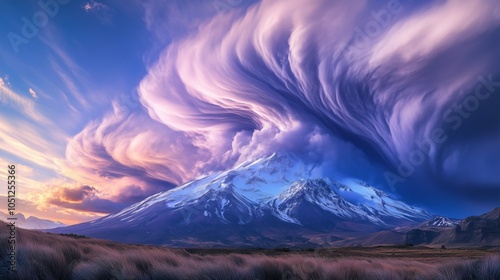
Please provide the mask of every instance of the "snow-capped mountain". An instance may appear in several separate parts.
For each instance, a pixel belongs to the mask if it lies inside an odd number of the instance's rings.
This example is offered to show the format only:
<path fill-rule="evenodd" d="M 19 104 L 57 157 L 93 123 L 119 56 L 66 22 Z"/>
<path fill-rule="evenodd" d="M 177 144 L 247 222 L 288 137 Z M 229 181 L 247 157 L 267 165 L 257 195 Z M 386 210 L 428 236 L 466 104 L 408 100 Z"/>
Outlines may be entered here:
<path fill-rule="evenodd" d="M 364 182 L 356 180 L 349 181 L 342 185 L 338 183 L 333 183 L 338 190 L 338 193 L 345 199 L 355 204 L 364 211 L 366 212 L 367 217 L 371 218 L 372 222 L 376 223 L 380 223 L 377 218 L 381 219 L 383 223 L 388 225 L 395 224 L 400 224 L 397 222 L 393 223 L 393 220 L 405 220 L 415 222 L 429 219 L 429 218 L 433 216 L 426 211 L 409 205 L 403 202 L 396 200 L 386 193 Z"/>
<path fill-rule="evenodd" d="M 312 221 L 303 215 L 310 216 L 310 214 L 319 210 L 326 212 L 322 216 L 328 215 L 347 220 L 362 219 L 364 213 L 335 193 L 331 185 L 322 179 L 300 179 L 292 184 L 283 192 L 269 202 L 268 204 L 278 218 L 283 220 L 298 224 L 303 224 Z"/>
<path fill-rule="evenodd" d="M 0 212 L 0 220 L 8 223 L 14 221 L 6 219 L 12 217 L 16 218 L 15 222 L 18 227 L 26 229 L 32 229 L 36 230 L 45 229 L 49 229 L 66 226 L 65 224 L 59 222 L 55 222 L 50 220 L 42 219 L 33 216 L 29 216 L 27 219 L 22 213 L 18 213 L 13 216 L 8 216 L 7 214 Z"/>
<path fill-rule="evenodd" d="M 260 246 L 272 246 L 278 238 L 302 238 L 305 233 L 309 235 L 320 232 L 376 230 L 395 226 L 420 223 L 431 218 L 432 214 L 394 199 L 389 195 L 363 182 L 353 180 L 340 183 L 328 178 L 316 178 L 312 175 L 315 165 L 306 163 L 294 154 L 274 154 L 254 161 L 244 163 L 230 170 L 209 175 L 192 181 L 171 190 L 156 194 L 117 213 L 91 222 L 60 229 L 59 232 L 69 232 L 124 241 L 175 245 L 187 242 L 211 242 L 216 245 L 241 244 Z M 141 235 L 136 229 L 146 231 Z M 139 234 L 141 239 L 134 239 Z"/>
<path fill-rule="evenodd" d="M 426 226 L 435 227 L 453 227 L 460 224 L 461 221 L 459 220 L 452 219 L 445 217 L 439 216 L 437 216 L 430 220 L 425 223 Z"/>

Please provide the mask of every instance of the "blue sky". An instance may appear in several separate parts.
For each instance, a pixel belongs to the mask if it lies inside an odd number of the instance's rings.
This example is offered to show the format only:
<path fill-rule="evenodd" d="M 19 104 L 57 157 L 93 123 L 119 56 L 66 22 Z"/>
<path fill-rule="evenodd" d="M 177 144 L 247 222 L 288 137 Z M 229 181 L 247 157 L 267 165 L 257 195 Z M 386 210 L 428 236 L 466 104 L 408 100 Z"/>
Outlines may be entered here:
<path fill-rule="evenodd" d="M 1 109 L 2 122 L 17 134 L 14 140 L 19 140 L 26 146 L 15 149 L 13 142 L 2 146 L 1 156 L 5 161 L 18 163 L 25 166 L 33 172 L 29 175 L 33 181 L 43 182 L 62 178 L 59 164 L 51 161 L 64 160 L 67 141 L 80 131 L 91 121 L 101 118 L 111 107 L 112 100 L 122 100 L 136 94 L 136 86 L 146 73 L 145 59 L 150 55 L 155 55 L 149 50 L 153 39 L 147 30 L 137 4 L 131 5 L 113 5 L 113 8 L 105 4 L 94 2 L 72 1 L 66 4 L 50 1 L 42 1 L 46 3 L 56 3 L 58 8 L 48 4 L 51 11 L 57 11 L 53 17 L 48 16 L 48 23 L 42 27 L 37 27 L 36 36 L 18 45 L 8 38 L 8 33 L 14 33 L 23 37 L 23 17 L 33 23 L 33 16 L 43 10 L 42 6 L 32 1 L 30 6 L 23 2 L 2 3 L 2 9 L 8 16 L 2 17 L 1 33 L 5 35 L 0 42 L 0 78 L 20 101 L 16 105 L 14 101 L 5 101 Z M 29 148 L 46 156 L 32 157 Z M 20 190 L 21 197 L 26 197 L 29 186 L 23 194 L 24 185 Z M 3 136 L 10 133 L 2 131 Z M 24 154 L 18 150 L 24 150 Z"/>
<path fill-rule="evenodd" d="M 321 161 L 323 175 L 339 179 L 356 177 L 389 191 L 402 199 L 435 213 L 457 217 L 481 213 L 499 205 L 500 123 L 498 90 L 500 55 L 496 49 L 500 32 L 500 10 L 494 1 L 471 1 L 464 4 L 459 1 L 354 1 L 348 4 L 337 1 L 308 1 L 180 0 L 117 1 L 42 0 L 30 2 L 10 1 L 1 3 L 0 46 L 0 163 L 18 163 L 20 170 L 19 196 L 25 213 L 72 223 L 105 215 L 148 196 L 204 174 L 229 168 L 236 164 L 275 152 L 294 152 L 309 160 Z M 34 30 L 27 25 L 46 19 L 41 25 Z M 432 140 L 436 133 L 446 141 Z"/>

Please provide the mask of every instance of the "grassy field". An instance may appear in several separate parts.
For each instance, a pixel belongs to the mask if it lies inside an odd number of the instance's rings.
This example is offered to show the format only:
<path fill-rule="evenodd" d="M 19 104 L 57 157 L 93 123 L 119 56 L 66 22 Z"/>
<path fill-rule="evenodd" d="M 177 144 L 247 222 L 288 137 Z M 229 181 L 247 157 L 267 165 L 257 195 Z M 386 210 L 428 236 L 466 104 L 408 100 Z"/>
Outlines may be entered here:
<path fill-rule="evenodd" d="M 159 247 L 139 245 L 128 245 L 102 240 L 18 230 L 17 266 L 19 271 L 12 273 L 6 271 L 7 233 L 6 226 L 1 225 L 0 236 L 0 279 L 174 279 L 337 279 L 500 279 L 500 252 L 496 249 L 448 249 L 417 247 L 328 248 L 291 251 L 285 248 L 270 250 L 213 249 L 171 249 Z"/>
<path fill-rule="evenodd" d="M 268 249 L 183 249 L 191 254 L 206 255 L 216 255 L 239 254 L 247 255 L 258 254 L 270 256 L 292 255 L 311 256 L 326 258 L 377 258 L 384 259 L 389 258 L 406 259 L 404 258 L 419 259 L 422 261 L 438 261 L 456 258 L 467 259 L 477 259 L 497 254 L 500 255 L 500 248 L 459 248 L 441 249 L 437 247 L 389 246 L 376 246 L 372 247 L 354 247 L 332 248 L 324 248 L 297 250 L 284 248 Z"/>

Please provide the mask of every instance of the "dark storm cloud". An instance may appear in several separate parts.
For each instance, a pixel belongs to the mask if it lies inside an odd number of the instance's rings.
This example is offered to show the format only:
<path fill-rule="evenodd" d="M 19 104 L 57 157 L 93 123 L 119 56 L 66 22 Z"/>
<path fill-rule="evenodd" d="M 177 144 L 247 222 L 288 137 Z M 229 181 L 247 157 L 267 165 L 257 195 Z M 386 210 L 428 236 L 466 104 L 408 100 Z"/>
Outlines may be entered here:
<path fill-rule="evenodd" d="M 61 194 L 61 198 L 68 201 L 73 202 L 77 202 L 81 201 L 95 191 L 95 189 L 90 186 L 80 186 L 82 187 L 71 189 L 63 189 Z"/>

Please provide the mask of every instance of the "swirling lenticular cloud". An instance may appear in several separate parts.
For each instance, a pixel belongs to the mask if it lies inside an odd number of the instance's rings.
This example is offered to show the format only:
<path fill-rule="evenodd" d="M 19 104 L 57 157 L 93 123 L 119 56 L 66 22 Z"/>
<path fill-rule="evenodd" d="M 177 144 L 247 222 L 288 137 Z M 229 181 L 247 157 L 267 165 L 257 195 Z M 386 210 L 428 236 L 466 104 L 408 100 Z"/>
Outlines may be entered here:
<path fill-rule="evenodd" d="M 473 91 L 480 75 L 499 74 L 500 54 L 493 45 L 500 43 L 500 6 L 493 0 L 449 1 L 428 1 L 418 4 L 407 1 L 348 1 L 264 0 L 246 9 L 218 14 L 200 25 L 199 29 L 174 42 L 166 48 L 139 86 L 140 101 L 146 112 L 128 114 L 116 109 L 99 123 L 92 123 L 69 144 L 67 154 L 73 165 L 94 176 L 98 169 L 107 172 L 97 175 L 108 177 L 131 177 L 177 184 L 209 172 L 228 168 L 240 162 L 278 151 L 291 151 L 315 158 L 334 162 L 330 169 L 349 161 L 363 165 L 369 160 L 374 166 L 397 167 L 418 145 L 417 140 L 429 138 L 434 128 L 443 126 L 443 114 Z M 466 133 L 453 132 L 447 146 L 438 146 L 428 151 L 428 173 L 443 180 L 455 170 L 467 168 L 467 163 L 450 161 L 450 157 L 461 159 Z M 483 184 L 486 175 L 489 183 L 500 184 L 500 178 L 492 171 L 500 167 L 497 162 L 483 167 L 483 178 L 463 177 L 471 184 Z M 490 139 L 500 139 L 497 123 L 483 127 L 481 135 Z M 467 156 L 480 163 L 484 153 L 500 153 L 497 146 L 491 144 L 487 148 Z M 487 119 L 471 121 L 491 122 L 490 106 L 482 106 Z M 145 183 L 141 188 L 146 195 L 153 190 Z M 500 104 L 493 97 L 489 103 Z M 473 148 L 470 140 L 466 145 Z"/>

